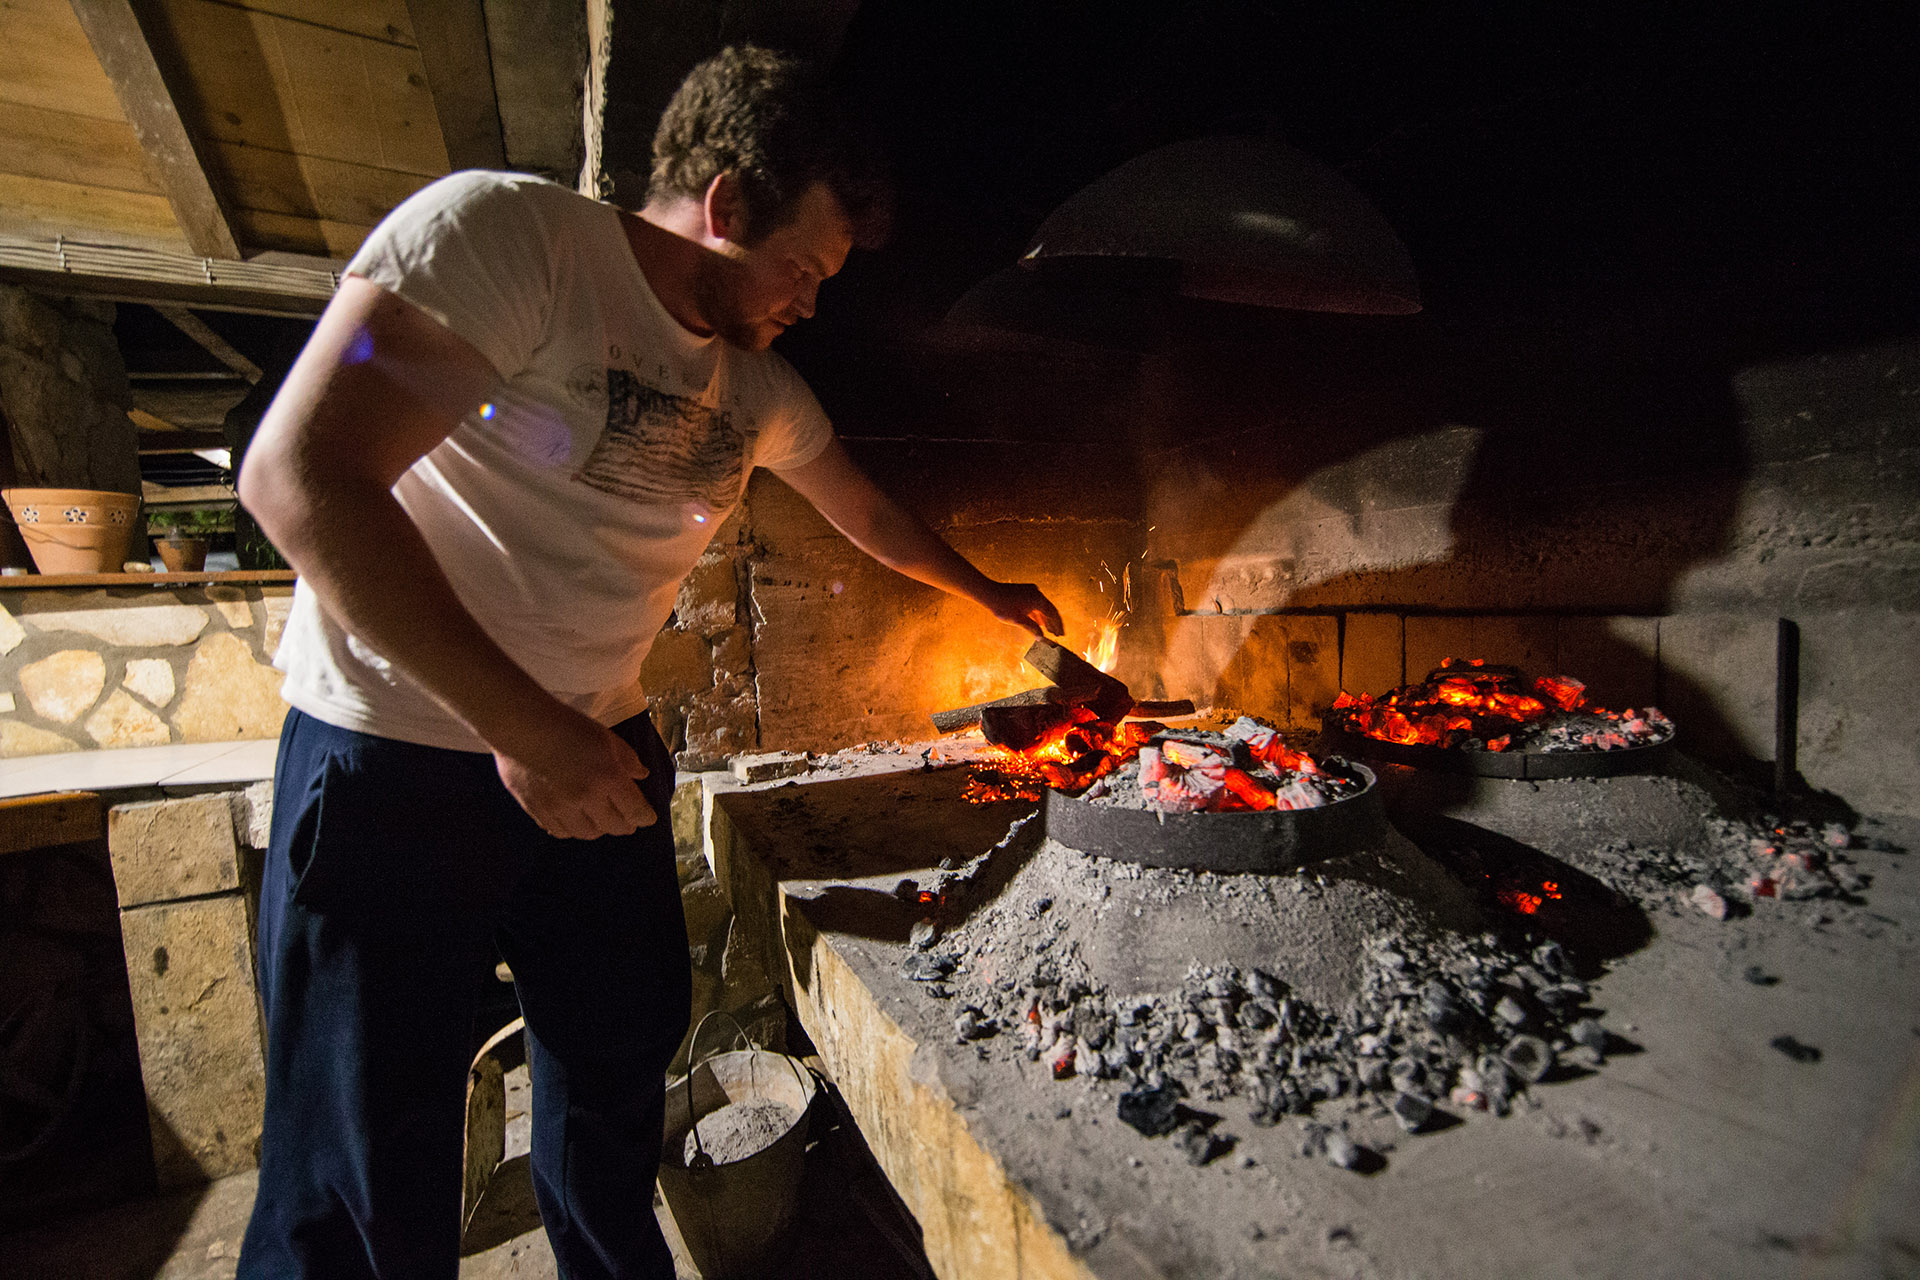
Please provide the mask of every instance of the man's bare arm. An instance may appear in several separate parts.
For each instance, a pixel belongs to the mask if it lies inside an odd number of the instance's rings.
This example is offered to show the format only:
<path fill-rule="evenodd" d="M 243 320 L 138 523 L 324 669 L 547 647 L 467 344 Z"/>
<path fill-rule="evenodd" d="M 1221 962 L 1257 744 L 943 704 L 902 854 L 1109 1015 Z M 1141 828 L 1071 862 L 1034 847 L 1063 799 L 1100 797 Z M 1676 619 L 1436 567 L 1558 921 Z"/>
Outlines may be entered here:
<path fill-rule="evenodd" d="M 918 581 L 980 604 L 995 616 L 1039 636 L 1045 630 L 1059 635 L 1064 629 L 1058 610 L 1033 583 L 1002 583 L 985 576 L 917 518 L 877 488 L 847 454 L 841 443 L 835 439 L 819 457 L 800 467 L 779 474 L 858 548 L 883 564 Z"/>
<path fill-rule="evenodd" d="M 499 380 L 479 351 L 410 304 L 363 279 L 348 276 L 264 418 L 244 462 L 239 491 L 249 511 L 335 619 L 427 690 L 493 749 L 503 782 L 539 825 L 556 835 L 580 837 L 629 832 L 655 818 L 635 781 L 647 772 L 627 743 L 547 693 L 491 640 L 456 596 L 429 548 L 390 490 L 412 464 L 443 440 Z"/>

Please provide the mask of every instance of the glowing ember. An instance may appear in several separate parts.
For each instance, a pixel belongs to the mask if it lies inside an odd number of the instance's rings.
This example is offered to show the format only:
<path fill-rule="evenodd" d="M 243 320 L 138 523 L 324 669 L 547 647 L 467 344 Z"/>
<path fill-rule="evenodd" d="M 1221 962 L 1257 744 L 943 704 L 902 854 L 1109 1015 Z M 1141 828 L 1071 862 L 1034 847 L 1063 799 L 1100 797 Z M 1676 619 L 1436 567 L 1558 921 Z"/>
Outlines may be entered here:
<path fill-rule="evenodd" d="M 1016 798 L 1035 800 L 1049 789 L 1171 813 L 1316 809 L 1352 793 L 1359 785 L 1356 779 L 1324 768 L 1305 753 L 1288 747 L 1273 727 L 1244 716 L 1224 732 L 1185 730 L 1173 734 L 1150 722 L 1128 722 L 1115 726 L 1089 717 L 1023 752 L 995 746 L 962 794 L 976 804 Z"/>
<path fill-rule="evenodd" d="M 1039 800 L 1046 789 L 1077 790 L 1094 782 L 1135 756 L 1152 737 L 1153 727 L 1143 722 L 1107 723 L 1081 708 L 1082 722 L 1064 726 L 1024 752 L 990 745 L 980 771 L 970 779 L 962 795 L 970 802 L 981 804 L 1010 799 Z"/>
<path fill-rule="evenodd" d="M 1539 887 L 1538 893 L 1516 888 L 1502 888 L 1496 892 L 1496 900 L 1503 906 L 1520 914 L 1536 914 L 1546 901 L 1562 899 L 1562 893 L 1556 881 L 1545 881 Z"/>
<path fill-rule="evenodd" d="M 1381 697 L 1343 692 L 1335 700 L 1330 720 L 1349 732 L 1392 743 L 1478 750 L 1603 751 L 1650 745 L 1671 737 L 1673 724 L 1652 707 L 1615 713 L 1588 703 L 1584 683 L 1567 676 L 1547 676 L 1529 680 L 1515 669 L 1487 665 L 1483 659 L 1448 659 L 1421 684 L 1404 686 Z"/>

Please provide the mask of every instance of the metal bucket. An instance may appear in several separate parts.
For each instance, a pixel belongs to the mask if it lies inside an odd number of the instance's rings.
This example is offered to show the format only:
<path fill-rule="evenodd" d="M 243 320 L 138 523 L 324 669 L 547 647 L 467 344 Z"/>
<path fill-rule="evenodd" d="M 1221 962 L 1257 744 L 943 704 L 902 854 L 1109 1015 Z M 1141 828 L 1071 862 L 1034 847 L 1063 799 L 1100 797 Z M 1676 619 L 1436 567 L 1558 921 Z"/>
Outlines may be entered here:
<path fill-rule="evenodd" d="M 660 1189 L 689 1253 L 705 1280 L 728 1280 L 765 1274 L 764 1262 L 789 1225 L 798 1202 L 804 1160 L 806 1120 L 819 1087 L 809 1072 L 793 1057 L 757 1048 L 729 1015 L 717 1011 L 702 1019 L 690 1044 L 690 1058 L 697 1053 L 706 1024 L 717 1016 L 726 1018 L 747 1048 L 696 1059 L 687 1075 L 670 1083 L 666 1092 L 665 1129 L 659 1175 Z M 697 1122 L 725 1106 L 755 1099 L 775 1100 L 793 1111 L 793 1124 L 772 1143 L 737 1160 L 716 1164 L 699 1138 Z M 685 1151 L 689 1134 L 694 1133 L 696 1150 L 690 1163 Z"/>

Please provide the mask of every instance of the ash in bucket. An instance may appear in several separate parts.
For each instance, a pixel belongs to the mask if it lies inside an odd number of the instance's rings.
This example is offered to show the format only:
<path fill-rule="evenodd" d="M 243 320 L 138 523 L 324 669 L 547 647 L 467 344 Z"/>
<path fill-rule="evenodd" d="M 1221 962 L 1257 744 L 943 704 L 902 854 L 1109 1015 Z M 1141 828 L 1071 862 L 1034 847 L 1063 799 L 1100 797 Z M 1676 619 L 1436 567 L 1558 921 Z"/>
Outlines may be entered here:
<path fill-rule="evenodd" d="M 722 1106 L 700 1119 L 686 1137 L 683 1155 L 685 1165 L 692 1169 L 697 1154 L 703 1151 L 715 1165 L 724 1165 L 747 1159 L 771 1146 L 794 1127 L 799 1118 L 793 1109 L 778 1101 L 766 1098 L 750 1098 Z"/>

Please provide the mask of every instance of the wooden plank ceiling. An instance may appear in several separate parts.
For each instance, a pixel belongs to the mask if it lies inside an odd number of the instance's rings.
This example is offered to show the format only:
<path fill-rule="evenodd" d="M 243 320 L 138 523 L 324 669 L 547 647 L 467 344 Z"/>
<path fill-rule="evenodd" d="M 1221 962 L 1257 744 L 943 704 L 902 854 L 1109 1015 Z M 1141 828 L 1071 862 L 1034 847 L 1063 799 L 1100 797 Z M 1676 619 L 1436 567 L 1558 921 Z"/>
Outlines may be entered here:
<path fill-rule="evenodd" d="M 0 235 L 37 239 L 53 237 L 217 258 L 248 257 L 270 250 L 344 260 L 385 212 L 452 165 L 502 164 L 499 123 L 478 0 L 0 0 L 0 221 Z"/>

